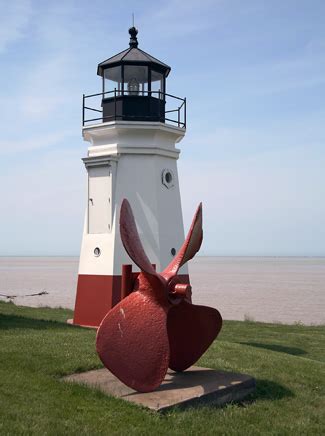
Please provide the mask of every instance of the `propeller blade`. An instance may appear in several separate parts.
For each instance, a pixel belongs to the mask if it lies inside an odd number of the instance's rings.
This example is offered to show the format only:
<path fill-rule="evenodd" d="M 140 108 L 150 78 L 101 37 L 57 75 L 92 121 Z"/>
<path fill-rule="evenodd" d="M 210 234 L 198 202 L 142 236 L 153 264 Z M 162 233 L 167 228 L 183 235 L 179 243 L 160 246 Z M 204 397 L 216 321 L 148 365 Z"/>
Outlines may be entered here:
<path fill-rule="evenodd" d="M 168 313 L 167 323 L 170 351 L 170 360 L 169 367 L 175 371 L 184 371 L 195 363 L 205 352 L 218 335 L 222 326 L 222 318 L 220 314 L 216 309 L 204 306 L 194 305 L 184 300 L 178 305 L 173 306 Z"/>
<path fill-rule="evenodd" d="M 124 199 L 121 206 L 120 215 L 120 233 L 122 242 L 125 249 L 130 257 L 133 261 L 140 269 L 148 274 L 155 276 L 158 276 L 155 270 L 149 260 L 143 248 L 137 229 L 133 213 L 130 204 L 127 199 Z"/>
<path fill-rule="evenodd" d="M 140 272 L 139 277 L 139 290 L 132 293 L 107 313 L 97 331 L 96 348 L 102 362 L 113 374 L 129 387 L 140 392 L 150 392 L 160 386 L 166 374 L 169 365 L 170 355 L 167 328 L 167 314 L 170 307 L 163 286 L 159 280 Z"/>
<path fill-rule="evenodd" d="M 202 222 L 202 203 L 200 203 L 197 209 L 192 222 L 190 229 L 188 233 L 185 241 L 175 257 L 170 264 L 166 267 L 162 273 L 162 276 L 167 279 L 176 274 L 181 267 L 188 261 L 194 257 L 194 256 L 200 249 L 203 237 Z"/>

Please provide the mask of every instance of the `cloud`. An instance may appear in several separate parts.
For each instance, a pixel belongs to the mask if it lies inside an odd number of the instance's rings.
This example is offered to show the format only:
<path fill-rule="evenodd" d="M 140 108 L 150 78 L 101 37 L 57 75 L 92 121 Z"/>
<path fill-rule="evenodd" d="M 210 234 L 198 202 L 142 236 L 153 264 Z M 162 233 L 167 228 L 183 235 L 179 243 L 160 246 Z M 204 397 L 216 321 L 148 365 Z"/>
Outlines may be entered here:
<path fill-rule="evenodd" d="M 267 153 L 270 151 L 283 151 L 295 149 L 304 146 L 322 148 L 325 141 L 325 133 L 323 123 L 325 114 L 323 110 L 307 113 L 299 116 L 295 115 L 290 120 L 286 119 L 279 119 L 271 118 L 265 122 L 261 119 L 257 125 L 253 127 L 248 122 L 248 127 L 241 127 L 242 122 L 238 121 L 238 127 L 226 125 L 214 126 L 209 126 L 206 129 L 199 124 L 195 124 L 180 144 L 182 151 L 181 159 L 189 161 L 198 159 L 202 160 L 202 150 L 204 150 L 204 155 L 217 162 L 232 161 L 237 161 L 249 157 L 256 156 Z"/>
<path fill-rule="evenodd" d="M 325 255 L 325 237 L 324 223 L 325 219 L 325 204 L 322 200 L 325 196 L 325 186 L 323 182 L 323 169 L 325 165 L 325 157 L 320 146 L 301 146 L 290 149 L 281 149 L 265 151 L 255 155 L 226 161 L 211 160 L 204 158 L 179 162 L 184 221 L 187 229 L 196 206 L 199 202 L 203 200 L 205 236 L 201 254 L 260 255 L 289 254 L 294 255 Z"/>
<path fill-rule="evenodd" d="M 325 64 L 325 58 L 324 53 L 310 54 L 306 51 L 302 51 L 299 55 L 291 59 L 268 62 L 242 70 L 240 75 L 241 84 L 245 86 L 246 91 L 252 92 L 255 95 L 259 94 L 264 95 L 284 92 L 301 88 L 308 88 L 325 84 L 324 72 Z"/>
<path fill-rule="evenodd" d="M 139 21 L 148 28 L 148 24 L 153 30 L 153 37 L 159 39 L 171 39 L 179 36 L 183 36 L 202 31 L 206 32 L 208 28 L 212 28 L 215 24 L 214 20 L 209 21 L 200 19 L 200 15 L 204 10 L 205 18 L 209 17 L 209 11 L 215 15 L 216 10 L 218 10 L 219 4 L 224 3 L 220 0 L 204 0 L 204 2 L 199 2 L 195 0 L 190 0 L 185 2 L 181 0 L 170 0 L 167 2 L 162 3 L 160 8 L 154 3 L 146 14 L 142 15 Z"/>
<path fill-rule="evenodd" d="M 295 54 L 285 54 L 285 59 L 280 54 L 275 58 L 264 58 L 261 55 L 258 60 L 247 62 L 245 59 L 240 61 L 240 64 L 235 66 L 231 63 L 222 65 L 216 72 L 214 69 L 207 69 L 201 73 L 200 79 L 203 83 L 216 82 L 222 82 L 222 92 L 221 97 L 226 96 L 233 100 L 245 98 L 269 96 L 276 94 L 282 97 L 288 91 L 302 90 L 319 86 L 324 86 L 325 80 L 324 76 L 325 64 L 325 52 L 319 49 L 317 52 L 311 52 L 306 48 Z M 188 79 L 194 80 L 190 71 Z"/>
<path fill-rule="evenodd" d="M 7 155 L 36 150 L 42 148 L 46 148 L 57 144 L 67 140 L 69 137 L 76 136 L 76 132 L 73 130 L 65 130 L 61 131 L 51 132 L 41 135 L 37 135 L 30 138 L 26 137 L 20 140 L 5 140 L 0 141 L 0 155 Z"/>
<path fill-rule="evenodd" d="M 1 174 L 0 194 L 2 199 L 0 237 L 2 255 L 77 255 L 81 239 L 84 214 L 86 185 L 85 180 L 85 169 L 80 159 L 81 153 L 77 147 L 73 149 L 50 149 L 39 155 L 37 159 L 27 161 L 21 160 L 11 170 Z"/>
<path fill-rule="evenodd" d="M 0 27 L 0 52 L 6 51 L 8 47 L 16 41 L 24 37 L 30 19 L 32 14 L 32 9 L 30 0 L 12 0 L 8 1 L 2 2 L 1 6 Z"/>
<path fill-rule="evenodd" d="M 48 118 L 51 113 L 60 108 L 65 108 L 64 103 L 70 101 L 73 93 L 71 89 L 68 85 L 70 79 L 72 84 L 73 82 L 71 75 L 71 62 L 73 62 L 70 56 L 63 54 L 58 54 L 47 58 L 43 58 L 36 63 L 27 73 L 24 83 L 24 90 L 20 98 L 25 102 L 21 108 L 22 116 L 25 120 L 43 119 Z"/>

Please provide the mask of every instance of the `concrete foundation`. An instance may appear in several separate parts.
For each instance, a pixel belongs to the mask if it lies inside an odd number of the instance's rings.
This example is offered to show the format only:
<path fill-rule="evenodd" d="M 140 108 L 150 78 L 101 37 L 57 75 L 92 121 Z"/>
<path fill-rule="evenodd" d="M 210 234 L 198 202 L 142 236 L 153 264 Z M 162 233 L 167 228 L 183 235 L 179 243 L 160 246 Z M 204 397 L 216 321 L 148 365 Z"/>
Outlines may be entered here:
<path fill-rule="evenodd" d="M 169 370 L 162 384 L 156 391 L 148 393 L 139 393 L 127 387 L 105 368 L 72 375 L 65 377 L 64 380 L 68 382 L 73 382 L 86 385 L 93 388 L 96 388 L 109 395 L 129 401 L 156 411 L 165 411 L 175 406 L 194 406 L 201 402 L 212 404 L 219 406 L 227 403 L 241 400 L 255 390 L 255 380 L 250 376 L 243 374 L 226 372 L 205 368 L 193 366 L 186 371 L 181 373 L 177 373 Z"/>

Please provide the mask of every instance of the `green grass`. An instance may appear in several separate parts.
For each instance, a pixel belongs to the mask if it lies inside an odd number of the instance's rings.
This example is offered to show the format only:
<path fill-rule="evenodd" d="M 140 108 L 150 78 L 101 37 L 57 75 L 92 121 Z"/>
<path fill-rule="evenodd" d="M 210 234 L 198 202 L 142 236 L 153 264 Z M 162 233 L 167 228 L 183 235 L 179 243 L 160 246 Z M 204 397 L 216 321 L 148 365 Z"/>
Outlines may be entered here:
<path fill-rule="evenodd" d="M 156 414 L 123 401 L 106 396 L 98 391 L 78 385 L 64 383 L 60 379 L 63 375 L 101 367 L 94 345 L 95 331 L 66 325 L 66 319 L 71 317 L 71 311 L 60 309 L 18 307 L 10 303 L 0 303 L 0 434 L 77 435 L 117 434 L 162 435 L 176 434 L 183 435 L 320 435 L 325 433 L 325 327 L 290 326 L 247 322 L 226 321 L 219 337 L 199 362 L 203 366 L 219 369 L 244 372 L 257 378 L 257 389 L 244 403 L 228 405 L 222 408 L 203 405 L 193 408 L 173 411 L 162 415 Z"/>

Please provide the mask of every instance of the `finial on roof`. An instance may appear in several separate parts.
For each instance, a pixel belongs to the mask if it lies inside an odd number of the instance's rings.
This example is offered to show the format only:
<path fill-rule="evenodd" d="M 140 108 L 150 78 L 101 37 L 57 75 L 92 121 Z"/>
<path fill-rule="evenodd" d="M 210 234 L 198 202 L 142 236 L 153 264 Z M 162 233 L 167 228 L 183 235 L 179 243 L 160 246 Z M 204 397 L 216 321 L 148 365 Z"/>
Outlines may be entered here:
<path fill-rule="evenodd" d="M 137 48 L 138 46 L 138 42 L 137 37 L 138 31 L 134 26 L 129 29 L 130 39 L 130 40 L 129 44 L 131 48 Z"/>

